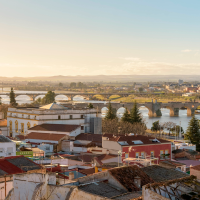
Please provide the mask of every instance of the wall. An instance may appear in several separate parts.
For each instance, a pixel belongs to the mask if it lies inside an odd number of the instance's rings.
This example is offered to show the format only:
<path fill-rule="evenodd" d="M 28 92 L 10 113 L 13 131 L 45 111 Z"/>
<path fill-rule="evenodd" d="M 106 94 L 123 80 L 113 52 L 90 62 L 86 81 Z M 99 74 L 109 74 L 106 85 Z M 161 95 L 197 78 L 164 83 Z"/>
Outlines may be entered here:
<path fill-rule="evenodd" d="M 5 182 L 3 181 L 4 182 L 0 182 L 0 200 L 4 200 L 5 198 Z M 9 192 L 13 187 L 13 181 L 7 181 L 6 184 L 6 197 Z"/>
<path fill-rule="evenodd" d="M 169 198 L 166 198 L 162 196 L 157 193 L 152 191 L 149 189 L 145 189 L 145 186 L 143 186 L 142 189 L 142 199 L 145 200 L 169 200 Z"/>
<path fill-rule="evenodd" d="M 118 142 L 106 140 L 103 139 L 102 142 L 102 147 L 109 150 L 110 151 L 112 151 L 112 153 L 117 154 L 118 151 L 121 150 L 122 150 L 122 146 L 117 143 Z"/>
<path fill-rule="evenodd" d="M 8 128 L 4 126 L 0 127 L 0 128 L 2 132 L 2 135 L 7 136 L 9 136 Z"/>
<path fill-rule="evenodd" d="M 0 149 L 4 149 L 3 150 L 2 154 L 0 151 L 0 156 L 8 157 L 9 156 L 16 156 L 16 143 L 14 142 L 0 142 Z M 9 153 L 8 148 L 12 148 L 12 152 L 10 152 Z"/>
<path fill-rule="evenodd" d="M 191 166 L 190 169 L 190 175 L 193 175 L 197 177 L 198 181 L 200 181 L 200 171 L 192 168 Z"/>

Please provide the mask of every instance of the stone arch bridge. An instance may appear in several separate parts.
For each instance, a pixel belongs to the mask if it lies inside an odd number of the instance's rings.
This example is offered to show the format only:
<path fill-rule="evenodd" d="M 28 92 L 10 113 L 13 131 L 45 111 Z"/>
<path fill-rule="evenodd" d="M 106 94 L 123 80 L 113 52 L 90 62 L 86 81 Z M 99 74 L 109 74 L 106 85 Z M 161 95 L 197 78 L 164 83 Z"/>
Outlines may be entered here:
<path fill-rule="evenodd" d="M 200 104 L 199 102 L 171 102 L 165 103 L 154 101 L 156 102 L 151 101 L 153 102 L 137 103 L 138 108 L 142 106 L 146 107 L 149 111 L 148 113 L 149 117 L 157 117 L 162 116 L 161 109 L 162 108 L 166 108 L 170 110 L 170 115 L 171 117 L 175 116 L 179 116 L 179 110 L 184 108 L 187 109 L 187 115 L 190 116 L 191 116 L 195 114 L 195 111 Z M 118 109 L 123 107 L 128 109 L 129 111 L 132 109 L 133 105 L 133 103 L 112 103 L 112 107 L 117 111 Z M 101 109 L 108 106 L 108 103 L 104 104 L 105 103 L 93 103 L 93 106 L 100 111 L 101 111 Z M 77 103 L 76 102 L 75 107 L 79 108 L 83 108 L 88 106 L 88 103 Z"/>
<path fill-rule="evenodd" d="M 118 94 L 114 93 L 83 93 L 79 92 L 75 93 L 70 92 L 72 93 L 56 93 L 55 92 L 56 96 L 61 95 L 63 95 L 67 97 L 69 101 L 70 100 L 74 100 L 72 99 L 76 96 L 81 96 L 88 100 L 91 100 L 93 96 L 98 95 L 100 95 L 108 99 L 113 95 L 119 95 L 121 97 L 126 97 L 132 94 L 128 93 L 122 93 Z M 15 93 L 15 98 L 19 96 L 25 95 L 26 96 L 30 97 L 30 100 L 35 101 L 36 98 L 41 95 L 45 95 L 47 93 Z M 0 93 L 0 95 L 7 96 L 11 95 L 9 94 L 11 93 Z"/>

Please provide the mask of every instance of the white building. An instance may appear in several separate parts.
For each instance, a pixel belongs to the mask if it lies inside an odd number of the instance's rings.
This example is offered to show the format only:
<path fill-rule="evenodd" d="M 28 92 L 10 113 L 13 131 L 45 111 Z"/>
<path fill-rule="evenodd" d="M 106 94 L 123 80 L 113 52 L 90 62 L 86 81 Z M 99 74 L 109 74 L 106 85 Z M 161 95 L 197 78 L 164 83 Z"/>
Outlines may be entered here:
<path fill-rule="evenodd" d="M 2 135 L 0 135 L 0 157 L 16 156 L 16 143 L 12 141 L 8 138 Z"/>
<path fill-rule="evenodd" d="M 90 125 L 90 123 L 91 119 L 96 117 L 96 109 L 85 109 L 79 110 L 71 109 L 71 110 L 55 103 L 54 103 L 38 108 L 8 108 L 7 117 L 7 123 L 9 134 L 9 135 L 14 137 L 17 135 L 22 134 L 27 134 L 28 129 L 37 125 L 44 124 L 64 124 L 81 125 L 81 132 L 83 133 L 87 132 L 91 132 Z"/>

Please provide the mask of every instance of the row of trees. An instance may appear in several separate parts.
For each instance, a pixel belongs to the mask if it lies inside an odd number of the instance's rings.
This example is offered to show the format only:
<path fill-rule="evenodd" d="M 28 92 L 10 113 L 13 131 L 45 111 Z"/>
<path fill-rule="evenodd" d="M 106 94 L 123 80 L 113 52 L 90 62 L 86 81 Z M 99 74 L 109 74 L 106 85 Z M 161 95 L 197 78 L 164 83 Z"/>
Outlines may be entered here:
<path fill-rule="evenodd" d="M 112 108 L 111 103 L 109 103 L 108 108 L 108 110 L 102 124 L 102 128 L 103 132 L 108 133 L 120 134 L 125 135 L 123 134 L 131 133 L 144 134 L 146 129 L 146 125 L 143 120 L 140 113 L 138 108 L 137 107 L 137 103 L 135 102 L 133 107 L 130 112 L 130 114 L 127 108 L 126 109 L 120 121 L 118 118 L 115 111 L 116 110 Z"/>
<path fill-rule="evenodd" d="M 87 85 L 81 82 L 75 83 L 77 82 L 71 82 L 70 84 L 70 88 L 86 88 L 87 86 Z"/>

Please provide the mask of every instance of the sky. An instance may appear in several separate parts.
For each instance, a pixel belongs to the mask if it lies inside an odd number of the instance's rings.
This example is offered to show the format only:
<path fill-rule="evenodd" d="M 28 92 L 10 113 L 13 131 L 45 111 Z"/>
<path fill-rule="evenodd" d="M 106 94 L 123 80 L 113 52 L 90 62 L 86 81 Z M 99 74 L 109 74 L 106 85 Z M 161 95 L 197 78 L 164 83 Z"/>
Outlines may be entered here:
<path fill-rule="evenodd" d="M 200 0 L 194 0 L 193 1 L 183 0 L 73 0 L 0 0 L 0 67 L 1 71 L 0 76 L 15 77 L 51 76 L 62 75 L 68 76 L 83 75 L 190 75 L 200 75 L 200 27 L 199 23 L 200 17 Z"/>

